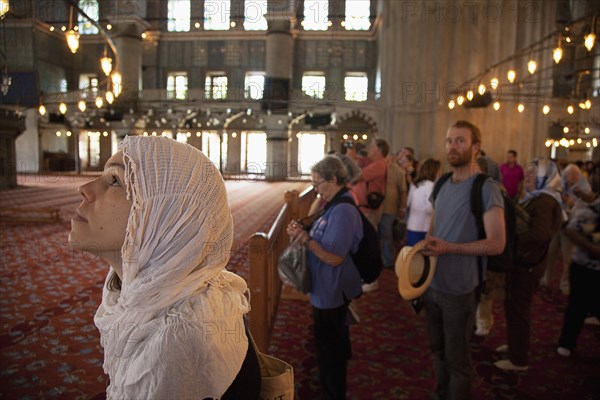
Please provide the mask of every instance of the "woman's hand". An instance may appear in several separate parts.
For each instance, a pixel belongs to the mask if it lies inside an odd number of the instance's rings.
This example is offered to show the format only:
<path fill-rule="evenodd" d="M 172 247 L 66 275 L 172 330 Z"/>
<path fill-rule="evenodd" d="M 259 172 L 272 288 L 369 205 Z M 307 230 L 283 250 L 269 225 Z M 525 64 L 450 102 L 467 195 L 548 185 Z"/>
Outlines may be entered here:
<path fill-rule="evenodd" d="M 305 231 L 300 224 L 296 221 L 292 221 L 287 227 L 286 230 L 287 234 L 295 240 L 298 239 L 303 244 L 305 244 L 309 239 L 310 238 L 308 232 Z"/>

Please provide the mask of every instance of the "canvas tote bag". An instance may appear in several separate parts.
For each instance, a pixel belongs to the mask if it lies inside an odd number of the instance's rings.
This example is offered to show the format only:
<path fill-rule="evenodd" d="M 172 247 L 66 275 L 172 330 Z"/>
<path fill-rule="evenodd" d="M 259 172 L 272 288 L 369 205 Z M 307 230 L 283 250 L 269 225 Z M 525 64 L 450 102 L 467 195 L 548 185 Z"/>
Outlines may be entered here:
<path fill-rule="evenodd" d="M 293 400 L 294 396 L 294 382 L 293 367 L 284 361 L 275 357 L 260 352 L 249 330 L 248 331 L 249 340 L 250 339 L 258 358 L 261 372 L 261 383 L 260 398 L 266 400 L 270 399 L 285 400 Z"/>

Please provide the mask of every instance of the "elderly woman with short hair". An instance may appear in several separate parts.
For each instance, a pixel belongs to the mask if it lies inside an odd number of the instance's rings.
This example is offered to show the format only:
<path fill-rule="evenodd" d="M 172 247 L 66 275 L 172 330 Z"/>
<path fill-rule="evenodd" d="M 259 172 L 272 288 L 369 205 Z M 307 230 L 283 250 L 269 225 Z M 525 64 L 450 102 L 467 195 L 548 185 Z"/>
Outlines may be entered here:
<path fill-rule="evenodd" d="M 351 350 L 347 316 L 349 302 L 361 294 L 361 278 L 350 254 L 356 252 L 363 235 L 363 230 L 361 217 L 355 204 L 345 202 L 344 197 L 353 199 L 347 187 L 347 171 L 341 160 L 334 156 L 327 156 L 312 167 L 311 174 L 314 190 L 328 202 L 308 232 L 296 221 L 291 222 L 286 231 L 290 236 L 301 241 L 307 247 L 308 261 L 312 279 L 310 298 L 313 310 L 314 329 L 319 373 L 325 399 L 345 399 L 347 362 L 351 356 Z"/>

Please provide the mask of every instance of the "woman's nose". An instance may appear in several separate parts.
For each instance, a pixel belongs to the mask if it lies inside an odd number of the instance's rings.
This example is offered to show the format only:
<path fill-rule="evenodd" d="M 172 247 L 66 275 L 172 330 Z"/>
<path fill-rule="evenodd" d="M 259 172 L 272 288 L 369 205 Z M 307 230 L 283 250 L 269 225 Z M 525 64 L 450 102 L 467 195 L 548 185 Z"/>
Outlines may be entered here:
<path fill-rule="evenodd" d="M 89 202 L 93 201 L 94 197 L 93 193 L 92 186 L 95 181 L 96 180 L 94 180 L 82 185 L 78 188 L 78 192 L 83 196 L 85 200 Z"/>

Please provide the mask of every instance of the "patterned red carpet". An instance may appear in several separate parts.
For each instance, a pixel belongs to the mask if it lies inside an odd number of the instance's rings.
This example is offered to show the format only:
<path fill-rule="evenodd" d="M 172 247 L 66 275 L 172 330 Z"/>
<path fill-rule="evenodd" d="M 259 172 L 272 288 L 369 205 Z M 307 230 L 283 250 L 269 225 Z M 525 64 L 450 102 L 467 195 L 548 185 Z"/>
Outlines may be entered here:
<path fill-rule="evenodd" d="M 555 348 L 562 322 L 562 314 L 566 298 L 556 289 L 543 288 L 534 300 L 533 311 L 534 316 L 530 369 L 525 373 L 501 372 L 492 363 L 502 357 L 493 350 L 505 342 L 505 328 L 502 305 L 498 301 L 494 310 L 496 325 L 489 336 L 485 338 L 474 336 L 472 347 L 472 357 L 475 371 L 474 394 L 475 399 L 600 399 L 600 326 L 586 326 L 580 337 L 577 350 L 568 360 L 556 354 Z M 431 399 L 434 385 L 433 369 L 423 315 L 416 316 L 410 306 L 398 296 L 394 271 L 384 270 L 380 279 L 379 291 L 364 294 L 357 302 L 361 321 L 351 328 L 351 334 L 353 357 L 349 364 L 348 377 L 348 398 L 357 400 L 376 399 Z M 294 365 L 298 399 L 303 400 L 319 399 L 320 393 L 312 335 L 312 323 L 309 303 L 297 300 L 285 300 L 279 306 L 270 352 Z"/>
<path fill-rule="evenodd" d="M 0 399 L 74 399 L 103 398 L 107 380 L 102 370 L 102 351 L 97 330 L 93 324 L 93 316 L 100 301 L 102 285 L 108 266 L 101 260 L 86 253 L 70 249 L 66 242 L 70 226 L 70 219 L 81 200 L 76 188 L 93 177 L 19 175 L 20 188 L 0 192 L 0 207 L 55 207 L 61 209 L 62 223 L 1 223 L 0 246 L 1 265 L 0 270 Z M 252 233 L 266 229 L 271 225 L 283 203 L 283 192 L 289 189 L 303 190 L 308 184 L 300 182 L 269 183 L 258 181 L 226 181 L 235 227 L 234 244 L 229 269 L 247 278 L 247 242 Z"/>

